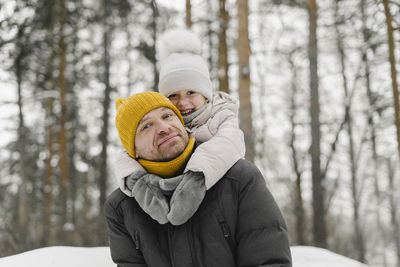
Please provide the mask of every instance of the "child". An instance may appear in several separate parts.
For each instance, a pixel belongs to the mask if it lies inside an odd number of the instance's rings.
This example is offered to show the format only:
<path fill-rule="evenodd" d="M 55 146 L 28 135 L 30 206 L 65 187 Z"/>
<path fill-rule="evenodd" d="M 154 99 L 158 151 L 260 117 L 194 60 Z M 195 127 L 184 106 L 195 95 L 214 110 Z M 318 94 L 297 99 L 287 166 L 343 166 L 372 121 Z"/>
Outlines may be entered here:
<path fill-rule="evenodd" d="M 227 94 L 222 92 L 213 93 L 212 86 L 206 62 L 200 55 L 201 44 L 197 36 L 187 30 L 173 30 L 164 34 L 160 39 L 161 58 L 165 57 L 161 64 L 159 86 L 160 93 L 168 97 L 181 113 L 188 133 L 200 144 L 191 156 L 182 175 L 172 178 L 165 176 L 161 178 L 155 175 L 146 173 L 143 167 L 125 152 L 118 154 L 116 165 L 117 177 L 120 188 L 124 193 L 135 198 L 144 211 L 161 224 L 169 222 L 175 225 L 183 224 L 195 213 L 205 194 L 205 190 L 210 189 L 245 153 L 243 134 L 238 125 L 238 102 Z M 173 193 L 170 201 L 163 195 Z"/>

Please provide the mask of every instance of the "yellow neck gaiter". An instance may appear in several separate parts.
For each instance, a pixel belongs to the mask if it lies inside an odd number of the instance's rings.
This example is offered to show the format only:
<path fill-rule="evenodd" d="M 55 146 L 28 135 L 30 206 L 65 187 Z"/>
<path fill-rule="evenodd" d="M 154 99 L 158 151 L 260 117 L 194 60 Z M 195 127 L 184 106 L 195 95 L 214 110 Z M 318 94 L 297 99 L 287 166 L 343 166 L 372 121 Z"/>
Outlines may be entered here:
<path fill-rule="evenodd" d="M 185 165 L 193 151 L 195 140 L 194 138 L 190 138 L 187 146 L 180 156 L 170 161 L 164 162 L 157 162 L 141 159 L 137 160 L 148 172 L 159 176 L 165 178 L 169 178 L 175 176 L 180 170 L 181 172 L 184 165 Z"/>

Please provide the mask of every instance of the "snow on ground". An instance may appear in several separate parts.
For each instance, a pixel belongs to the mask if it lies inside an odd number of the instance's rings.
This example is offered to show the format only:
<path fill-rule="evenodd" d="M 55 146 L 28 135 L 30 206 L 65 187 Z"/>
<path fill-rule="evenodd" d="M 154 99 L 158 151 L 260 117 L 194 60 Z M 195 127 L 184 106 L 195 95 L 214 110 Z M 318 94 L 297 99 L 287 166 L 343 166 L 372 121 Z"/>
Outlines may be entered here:
<path fill-rule="evenodd" d="M 96 247 L 92 248 L 80 247 L 69 247 L 58 246 L 54 247 L 50 247 L 42 248 L 7 257 L 0 258 L 0 267 L 23 267 L 27 266 L 32 267 L 91 267 L 89 266 L 98 267 L 113 267 L 117 266 L 111 261 L 110 251 L 108 247 Z"/>
<path fill-rule="evenodd" d="M 65 247 L 60 246 L 56 247 L 48 247 L 34 250 L 8 257 L 0 258 L 0 267 L 23 267 L 27 266 L 34 267 L 86 267 L 90 266 L 97 267 L 113 267 L 117 266 L 111 261 L 110 251 L 108 247 L 96 247 L 92 248 L 76 247 Z M 291 247 L 293 260 L 293 267 L 367 267 L 366 265 L 324 249 L 312 247 L 300 246 L 295 247 Z"/>
<path fill-rule="evenodd" d="M 293 263 L 293 267 L 355 267 L 366 267 L 368 266 L 359 262 L 335 253 L 325 249 L 315 247 L 305 246 L 295 246 L 291 248 Z"/>

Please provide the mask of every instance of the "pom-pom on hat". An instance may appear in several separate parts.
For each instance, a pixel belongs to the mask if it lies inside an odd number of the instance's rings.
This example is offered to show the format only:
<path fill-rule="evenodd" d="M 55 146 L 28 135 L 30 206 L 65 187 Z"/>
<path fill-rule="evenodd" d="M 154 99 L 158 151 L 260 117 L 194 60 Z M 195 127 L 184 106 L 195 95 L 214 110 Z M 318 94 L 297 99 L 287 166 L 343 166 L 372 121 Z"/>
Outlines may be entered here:
<path fill-rule="evenodd" d="M 128 153 L 133 158 L 135 158 L 135 136 L 138 125 L 142 118 L 149 112 L 154 109 L 161 107 L 167 107 L 174 111 L 184 125 L 184 122 L 179 110 L 174 106 L 170 100 L 160 93 L 154 92 L 142 92 L 134 95 L 126 99 L 120 98 L 116 99 L 116 106 L 117 112 L 115 120 L 117 130 L 122 144 Z"/>
<path fill-rule="evenodd" d="M 201 41 L 195 34 L 187 30 L 181 29 L 175 29 L 166 32 L 161 36 L 157 45 L 160 57 L 161 65 L 159 81 L 159 92 L 168 97 L 172 93 L 182 90 L 191 90 L 199 93 L 206 97 L 209 100 L 211 100 L 213 91 L 208 68 L 206 61 L 200 56 L 201 50 Z"/>

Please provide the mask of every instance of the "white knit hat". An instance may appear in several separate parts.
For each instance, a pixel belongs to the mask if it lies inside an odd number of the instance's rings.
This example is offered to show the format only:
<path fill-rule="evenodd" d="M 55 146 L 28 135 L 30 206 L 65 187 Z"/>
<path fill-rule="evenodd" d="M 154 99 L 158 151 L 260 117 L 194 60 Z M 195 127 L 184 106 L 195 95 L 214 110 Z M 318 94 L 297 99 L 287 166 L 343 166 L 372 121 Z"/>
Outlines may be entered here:
<path fill-rule="evenodd" d="M 197 36 L 188 30 L 179 29 L 175 29 L 166 32 L 160 37 L 157 48 L 160 53 L 161 67 L 159 81 L 159 92 L 168 97 L 168 96 L 173 93 L 180 90 L 192 90 L 201 94 L 211 101 L 212 95 L 212 85 L 208 68 L 206 61 L 200 56 L 201 48 L 201 41 Z"/>

